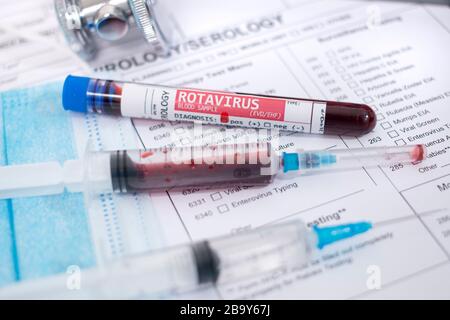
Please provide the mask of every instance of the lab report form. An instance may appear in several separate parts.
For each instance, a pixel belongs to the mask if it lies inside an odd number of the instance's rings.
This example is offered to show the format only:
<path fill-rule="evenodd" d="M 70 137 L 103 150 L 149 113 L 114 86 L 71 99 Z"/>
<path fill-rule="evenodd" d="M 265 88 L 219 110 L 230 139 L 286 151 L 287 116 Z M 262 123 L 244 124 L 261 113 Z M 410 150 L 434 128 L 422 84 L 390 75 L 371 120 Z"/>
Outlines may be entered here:
<path fill-rule="evenodd" d="M 0 27 L 0 89 L 4 90 L 54 80 L 61 80 L 69 73 L 157 84 L 366 103 L 376 111 L 378 123 L 373 132 L 361 137 L 309 135 L 272 131 L 267 138 L 278 152 L 300 149 L 366 148 L 423 143 L 428 149 L 426 161 L 413 166 L 394 165 L 276 180 L 266 187 L 198 188 L 127 196 L 105 195 L 93 202 L 89 217 L 98 263 L 108 263 L 111 259 L 151 249 L 235 233 L 291 219 L 301 219 L 310 227 L 369 220 L 375 228 L 366 234 L 313 253 L 309 264 L 292 269 L 279 269 L 264 275 L 180 296 L 191 298 L 249 299 L 295 299 L 322 298 L 345 299 L 402 298 L 450 298 L 450 58 L 450 8 L 443 6 L 421 5 L 403 2 L 266 0 L 228 1 L 215 10 L 195 11 L 207 2 L 199 0 L 167 2 L 175 8 L 170 18 L 178 39 L 165 55 L 150 52 L 142 40 L 132 41 L 123 48 L 107 48 L 91 63 L 82 62 L 66 49 L 51 9 L 51 1 L 38 0 L 13 5 L 8 1 L 0 1 L 1 6 L 11 7 L 12 14 L 3 9 Z M 203 126 L 201 131 L 190 123 L 156 121 L 73 114 L 72 118 L 78 151 L 82 151 L 88 139 L 97 149 L 171 147 L 203 143 L 232 143 L 242 141 L 257 135 L 256 131 L 243 128 Z M 233 15 L 223 14 L 230 9 Z"/>

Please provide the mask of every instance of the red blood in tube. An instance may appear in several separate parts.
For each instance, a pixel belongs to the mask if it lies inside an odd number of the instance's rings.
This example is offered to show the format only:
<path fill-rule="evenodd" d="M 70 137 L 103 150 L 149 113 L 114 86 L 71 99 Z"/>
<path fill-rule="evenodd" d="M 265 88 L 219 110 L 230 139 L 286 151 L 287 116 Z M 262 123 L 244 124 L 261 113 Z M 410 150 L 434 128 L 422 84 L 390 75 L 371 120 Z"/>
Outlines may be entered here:
<path fill-rule="evenodd" d="M 337 102 L 327 101 L 324 131 L 325 134 L 358 136 L 368 133 L 373 130 L 376 124 L 376 116 L 374 111 L 368 106 L 363 104 L 359 104 L 342 102 Z"/>
<path fill-rule="evenodd" d="M 308 99 L 300 99 L 302 100 L 320 103 L 326 103 L 326 107 L 324 129 L 324 134 L 334 135 L 338 135 L 361 136 L 373 130 L 377 121 L 375 112 L 368 105 L 355 103 L 332 101 Z M 297 100 L 297 98 L 289 97 L 279 97 L 264 95 L 256 95 L 258 96 L 270 98 L 279 98 L 293 100 Z"/>

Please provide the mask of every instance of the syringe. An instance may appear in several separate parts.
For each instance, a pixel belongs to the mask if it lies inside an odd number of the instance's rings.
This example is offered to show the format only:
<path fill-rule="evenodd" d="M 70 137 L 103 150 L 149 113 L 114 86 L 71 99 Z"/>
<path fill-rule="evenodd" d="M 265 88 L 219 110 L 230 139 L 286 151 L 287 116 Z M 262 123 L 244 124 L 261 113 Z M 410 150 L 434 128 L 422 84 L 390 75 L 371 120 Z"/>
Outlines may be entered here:
<path fill-rule="evenodd" d="M 274 152 L 269 143 L 262 144 L 242 144 L 195 147 L 182 147 L 141 150 L 120 150 L 104 152 L 87 152 L 84 159 L 67 161 L 62 165 L 58 162 L 27 164 L 0 167 L 0 199 L 28 196 L 45 195 L 62 193 L 66 189 L 70 192 L 84 192 L 89 195 L 108 192 L 131 193 L 204 186 L 263 185 L 270 183 L 275 177 L 290 177 L 317 172 L 389 165 L 394 164 L 412 164 L 422 161 L 426 155 L 425 147 L 421 145 L 351 149 L 285 152 L 281 154 Z"/>
<path fill-rule="evenodd" d="M 266 226 L 230 236 L 226 236 L 119 259 L 112 262 L 103 267 L 84 270 L 78 275 L 79 284 L 68 282 L 74 275 L 65 274 L 10 287 L 0 290 L 0 298 L 8 299 L 119 299 L 155 298 L 172 293 L 179 293 L 197 289 L 208 285 L 229 284 L 233 282 L 246 279 L 280 269 L 306 265 L 309 260 L 309 255 L 312 251 L 337 241 L 343 240 L 368 231 L 372 226 L 369 222 L 363 222 L 325 227 L 316 227 L 309 231 L 300 219 L 292 221 Z"/>

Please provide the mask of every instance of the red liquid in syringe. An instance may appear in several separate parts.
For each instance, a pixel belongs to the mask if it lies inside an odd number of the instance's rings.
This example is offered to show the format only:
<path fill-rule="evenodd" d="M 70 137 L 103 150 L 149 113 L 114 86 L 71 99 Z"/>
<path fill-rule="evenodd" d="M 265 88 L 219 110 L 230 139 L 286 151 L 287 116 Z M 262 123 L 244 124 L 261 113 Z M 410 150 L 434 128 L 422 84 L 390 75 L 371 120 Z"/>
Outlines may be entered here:
<path fill-rule="evenodd" d="M 254 185 L 266 185 L 272 181 L 274 176 L 270 174 L 272 163 L 270 144 L 259 145 L 245 144 L 236 149 L 231 146 L 197 147 L 189 147 L 173 149 L 153 149 L 149 151 L 117 151 L 111 158 L 111 170 L 114 191 L 125 192 L 140 192 L 152 190 L 164 190 L 175 188 L 198 186 Z"/>

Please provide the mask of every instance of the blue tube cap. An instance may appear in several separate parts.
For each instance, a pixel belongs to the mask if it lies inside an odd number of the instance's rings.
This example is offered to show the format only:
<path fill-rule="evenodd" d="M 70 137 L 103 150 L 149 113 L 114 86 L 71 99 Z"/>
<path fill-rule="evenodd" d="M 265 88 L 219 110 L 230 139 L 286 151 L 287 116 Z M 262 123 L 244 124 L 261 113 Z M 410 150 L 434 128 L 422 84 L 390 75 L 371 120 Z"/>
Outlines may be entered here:
<path fill-rule="evenodd" d="M 313 229 L 317 236 L 318 241 L 317 246 L 320 249 L 329 244 L 352 237 L 358 234 L 364 233 L 372 228 L 372 224 L 368 222 L 361 222 L 357 223 L 347 224 L 327 227 L 322 227 L 314 226 Z"/>
<path fill-rule="evenodd" d="M 65 80 L 63 88 L 62 99 L 63 109 L 68 110 L 86 113 L 87 111 L 87 94 L 89 83 L 91 79 L 87 77 L 81 77 L 69 75 Z"/>

